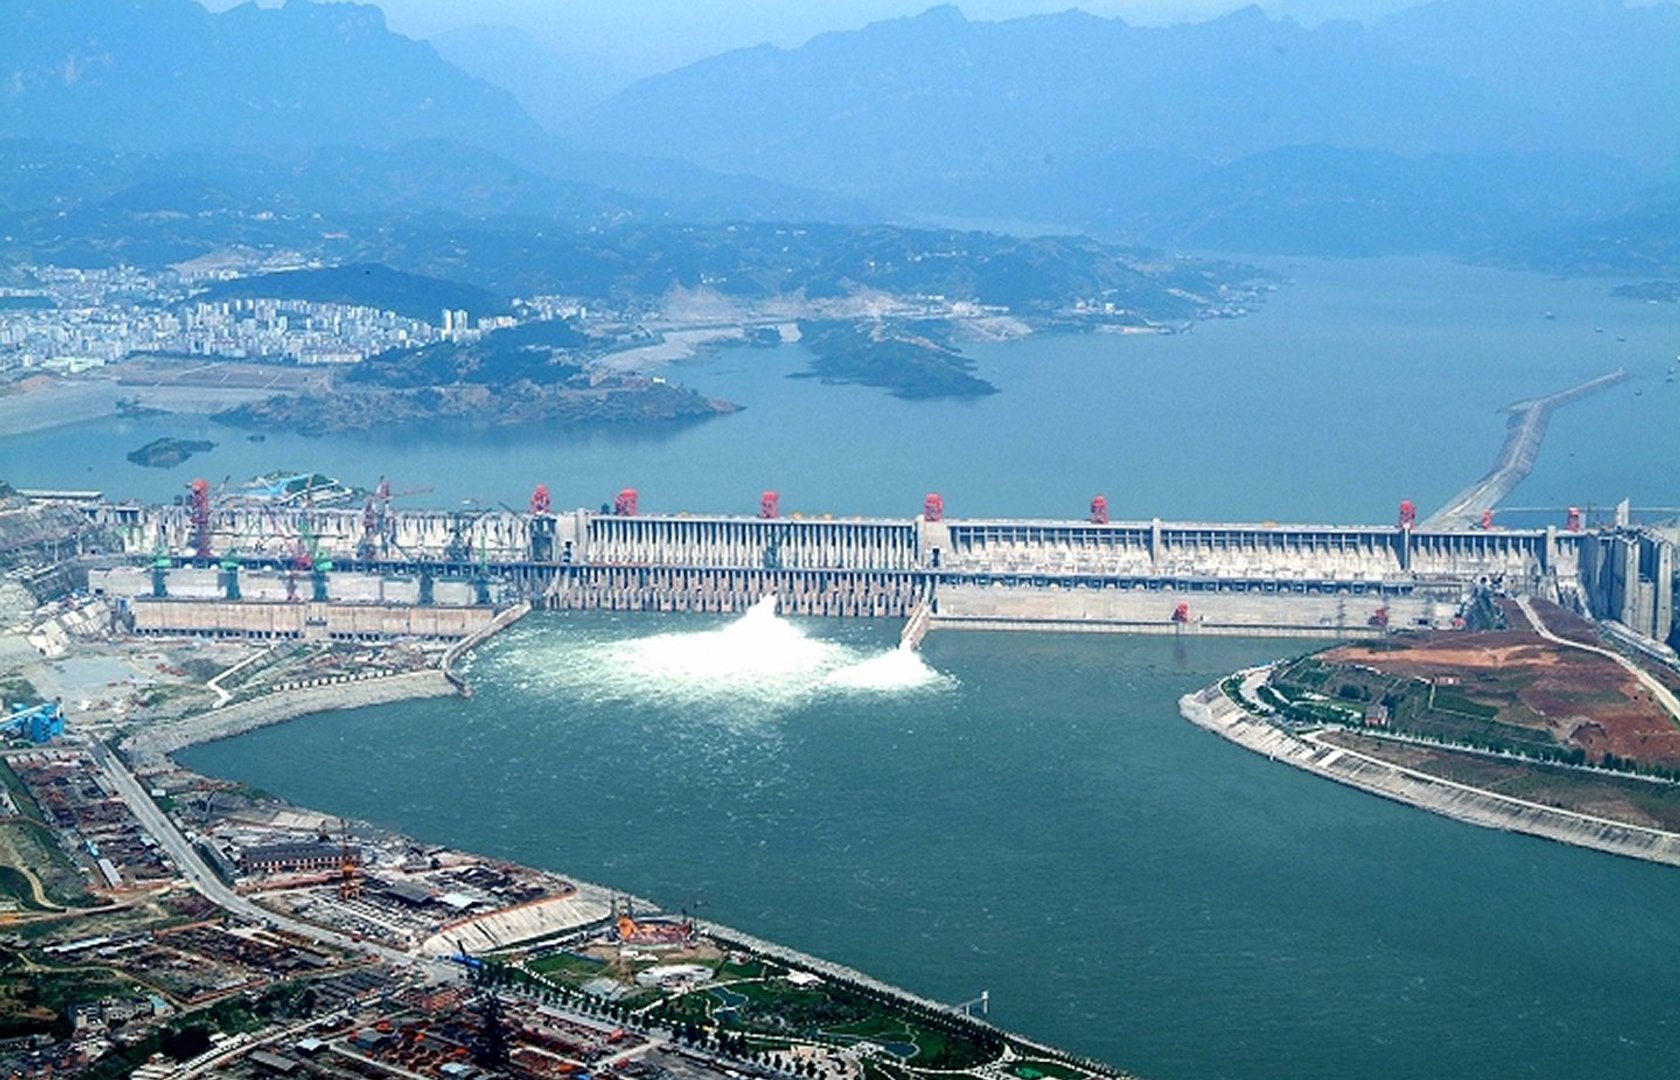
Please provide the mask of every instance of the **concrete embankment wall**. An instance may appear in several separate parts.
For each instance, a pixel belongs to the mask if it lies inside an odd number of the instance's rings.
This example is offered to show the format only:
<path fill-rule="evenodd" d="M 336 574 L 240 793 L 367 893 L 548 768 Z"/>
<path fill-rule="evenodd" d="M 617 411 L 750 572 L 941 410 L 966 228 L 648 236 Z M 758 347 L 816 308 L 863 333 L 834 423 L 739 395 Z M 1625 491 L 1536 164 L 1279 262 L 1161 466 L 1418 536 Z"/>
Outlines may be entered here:
<path fill-rule="evenodd" d="M 335 570 L 328 575 L 329 593 L 332 601 L 360 603 L 418 604 L 420 589 L 418 575 Z M 290 573 L 276 569 L 240 569 L 237 580 L 242 601 L 282 602 L 294 597 L 308 598 L 313 588 L 310 572 Z M 220 569 L 185 566 L 166 570 L 164 576 L 168 597 L 177 600 L 225 600 L 227 580 Z M 117 597 L 150 598 L 153 582 L 151 569 L 142 567 L 116 567 L 91 570 L 88 585 L 93 594 Z M 474 604 L 474 588 L 469 581 L 439 579 L 433 583 L 433 602 L 439 607 L 468 606 Z"/>
<path fill-rule="evenodd" d="M 123 747 L 139 769 L 161 764 L 164 757 L 185 747 L 230 737 L 261 727 L 314 713 L 415 699 L 452 695 L 456 690 L 440 669 L 363 679 L 349 678 L 320 685 L 280 691 L 199 714 L 186 719 L 146 728 L 126 739 Z"/>
<path fill-rule="evenodd" d="M 993 586 L 945 586 L 939 589 L 932 626 L 945 629 L 1113 632 L 1139 634 L 1188 634 L 1351 638 L 1380 636 L 1386 630 L 1372 622 L 1378 608 L 1387 606 L 1389 628 L 1450 625 L 1456 605 L 1434 599 L 1280 593 L 1216 593 L 1074 588 L 1070 589 Z M 1174 621 L 1180 603 L 1188 605 L 1187 621 Z"/>
<path fill-rule="evenodd" d="M 492 608 L 378 604 L 167 599 L 135 598 L 130 603 L 135 632 L 157 634 L 207 634 L 212 636 L 292 639 L 311 638 L 352 640 L 412 637 L 455 642 L 472 636 L 492 621 L 496 613 Z"/>
<path fill-rule="evenodd" d="M 447 926 L 423 942 L 420 951 L 427 956 L 451 956 L 463 950 L 476 955 L 604 922 L 612 916 L 612 904 L 600 894 L 577 894 L 553 897 L 461 920 Z"/>
<path fill-rule="evenodd" d="M 531 610 L 530 603 L 521 603 L 498 613 L 495 617 L 447 650 L 440 665 L 444 677 L 463 695 L 470 695 L 470 689 L 464 679 L 455 672 L 455 666 L 463 656 L 490 638 L 527 615 Z"/>
<path fill-rule="evenodd" d="M 1634 858 L 1680 866 L 1680 834 L 1624 824 L 1510 798 L 1460 785 L 1343 749 L 1311 742 L 1257 718 L 1228 698 L 1217 685 L 1180 699 L 1180 711 L 1186 719 L 1254 752 L 1377 795 L 1480 826 L 1518 832 Z"/>
<path fill-rule="evenodd" d="M 311 684 L 292 685 L 255 698 L 212 709 L 181 720 L 144 729 L 126 738 L 124 748 L 138 767 L 160 766 L 168 755 L 189 746 L 231 737 L 257 728 L 311 714 L 402 701 L 467 693 L 466 683 L 451 669 L 462 655 L 527 614 L 531 606 L 523 603 L 494 614 L 487 609 L 464 609 L 475 616 L 469 633 L 447 652 L 440 667 L 392 675 L 364 672 L 325 677 Z M 387 609 L 393 616 L 438 614 L 437 609 Z M 295 608 L 308 605 L 275 605 Z"/>

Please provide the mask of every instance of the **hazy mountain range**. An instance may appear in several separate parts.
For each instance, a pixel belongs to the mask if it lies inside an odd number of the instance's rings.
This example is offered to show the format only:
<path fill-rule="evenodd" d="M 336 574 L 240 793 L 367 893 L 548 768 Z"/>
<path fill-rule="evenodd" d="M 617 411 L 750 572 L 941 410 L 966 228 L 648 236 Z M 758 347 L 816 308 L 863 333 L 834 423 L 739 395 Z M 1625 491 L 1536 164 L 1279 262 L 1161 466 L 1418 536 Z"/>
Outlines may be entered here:
<path fill-rule="evenodd" d="M 570 123 L 570 134 L 583 144 L 635 152 L 655 147 L 719 171 L 750 173 L 852 194 L 903 210 L 1103 228 L 1131 238 L 1313 250 L 1351 224 L 1358 235 L 1336 250 L 1462 246 L 1624 208 L 1680 158 L 1680 7 L 1630 7 L 1601 0 L 1444 0 L 1370 25 L 1336 21 L 1309 29 L 1250 8 L 1205 23 L 1145 28 L 1076 11 L 993 23 L 968 22 L 954 6 L 814 39 L 799 49 L 741 49 L 638 83 Z"/>
<path fill-rule="evenodd" d="M 215 15 L 190 0 L 0 0 L 0 126 L 6 133 L 147 150 L 181 146 L 297 147 L 330 144 L 387 145 L 413 138 L 441 138 L 502 148 L 506 157 L 522 158 L 521 148 L 543 141 L 545 133 L 508 92 L 477 79 L 442 60 L 433 47 L 389 32 L 377 7 L 347 4 L 288 3 L 278 9 L 246 4 Z"/>
<path fill-rule="evenodd" d="M 1145 150 L 1223 162 L 1289 145 L 1324 145 L 1416 155 L 1547 151 L 1606 154 L 1648 166 L 1680 162 L 1680 7 L 1631 7 L 1597 0 L 1443 0 L 1369 26 L 1335 21 L 1309 29 L 1251 7 L 1207 22 L 1146 29 L 1076 11 L 993 23 L 971 22 L 950 5 L 852 32 L 821 35 L 795 51 L 767 47 L 735 51 L 639 82 L 574 122 L 572 131 L 587 144 L 641 152 L 655 147 L 714 168 L 755 173 L 817 187 L 876 190 L 929 178 L 996 172 L 1060 159 L 1101 160 L 1122 152 Z"/>
<path fill-rule="evenodd" d="M 740 49 L 638 82 L 602 101 L 615 76 L 598 65 L 556 57 L 517 31 L 474 27 L 425 44 L 390 32 L 376 7 L 291 0 L 277 10 L 245 5 L 213 15 L 191 0 L 0 0 L 0 155 L 12 168 L 0 181 L 0 209 L 66 212 L 110 203 L 159 209 L 237 205 L 349 211 L 393 209 L 461 215 L 529 214 L 566 221 L 641 219 L 939 220 L 1038 222 L 1130 240 L 1239 250 L 1535 252 L 1553 235 L 1560 244 L 1604 247 L 1601 223 L 1621 222 L 1612 252 L 1584 251 L 1579 261 L 1601 265 L 1643 258 L 1637 223 L 1667 220 L 1680 170 L 1680 7 L 1597 0 L 1442 0 L 1373 23 L 1329 22 L 1309 29 L 1251 8 L 1202 23 L 1146 28 L 1078 12 L 976 23 L 952 6 L 816 38 L 796 49 Z"/>
<path fill-rule="evenodd" d="M 856 219 L 846 200 L 768 181 L 717 176 L 667 155 L 631 156 L 564 145 L 535 121 L 511 92 L 479 79 L 445 60 L 432 45 L 392 33 L 376 6 L 291 0 L 277 9 L 245 4 L 214 15 L 192 0 L 0 0 L 0 138 L 44 140 L 119 152 L 125 164 L 117 172 L 135 183 L 142 171 L 156 193 L 173 184 L 225 184 L 230 174 L 245 173 L 232 187 L 318 188 L 334 183 L 318 152 L 327 149 L 342 168 L 350 148 L 385 154 L 385 161 L 350 167 L 330 197 L 333 206 L 385 198 L 382 180 L 393 168 L 406 174 L 399 194 L 426 198 L 434 209 L 481 211 L 483 202 L 553 203 L 555 194 L 568 206 L 647 204 L 683 216 Z M 97 187 L 103 168 L 86 170 Z"/>
<path fill-rule="evenodd" d="M 523 30 L 507 26 L 475 25 L 447 31 L 427 39 L 445 60 L 476 77 L 509 90 L 532 117 L 550 130 L 558 130 L 573 116 L 602 102 L 631 80 L 599 57 L 578 53 L 559 54 Z"/>

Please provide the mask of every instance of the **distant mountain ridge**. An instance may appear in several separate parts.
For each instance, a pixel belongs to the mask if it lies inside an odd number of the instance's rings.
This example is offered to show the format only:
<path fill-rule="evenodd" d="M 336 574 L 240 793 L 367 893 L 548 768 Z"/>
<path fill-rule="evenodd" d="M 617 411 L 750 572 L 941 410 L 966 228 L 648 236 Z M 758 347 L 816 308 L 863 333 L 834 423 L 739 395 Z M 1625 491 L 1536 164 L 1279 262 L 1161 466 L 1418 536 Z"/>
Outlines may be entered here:
<path fill-rule="evenodd" d="M 1320 144 L 1407 154 L 1548 151 L 1608 154 L 1646 163 L 1680 162 L 1680 63 L 1680 7 L 1629 7 L 1601 0 L 1443 0 L 1370 26 L 1334 21 L 1309 29 L 1250 7 L 1201 23 L 1145 28 L 1075 10 L 996 22 L 971 22 L 953 5 L 816 38 L 794 50 L 766 46 L 734 51 L 638 82 L 573 124 L 584 143 L 639 153 L 653 146 L 717 169 L 743 169 L 794 182 L 861 186 L 881 170 L 967 171 L 1054 155 L 1088 158 L 1136 149 L 1185 153 L 1216 163 L 1287 145 Z"/>
<path fill-rule="evenodd" d="M 558 130 L 566 119 L 599 103 L 631 80 L 591 55 L 559 54 L 518 28 L 477 24 L 436 34 L 427 39 L 444 59 L 472 75 L 513 92 L 528 114 L 550 131 Z"/>
<path fill-rule="evenodd" d="M 655 147 L 703 166 L 853 194 L 897 209 L 976 219 L 996 217 L 1103 228 L 1129 239 L 1173 243 L 1217 235 L 1250 249 L 1276 245 L 1233 226 L 1239 217 L 1308 208 L 1358 224 L 1362 206 L 1398 229 L 1415 215 L 1431 246 L 1511 235 L 1553 210 L 1570 220 L 1619 210 L 1639 187 L 1680 165 L 1680 7 L 1628 7 L 1613 0 L 1442 0 L 1370 25 L 1331 21 L 1310 29 L 1251 7 L 1197 24 L 1142 28 L 1076 10 L 997 22 L 972 22 L 953 6 L 815 38 L 795 50 L 762 46 L 732 52 L 639 82 L 572 122 L 569 134 L 583 145 L 636 153 Z M 1470 203 L 1451 221 L 1460 180 L 1471 183 Z M 1484 168 L 1505 190 L 1476 182 Z"/>
<path fill-rule="evenodd" d="M 370 5 L 289 1 L 277 9 L 245 4 L 215 15 L 191 0 L 78 0 L 0 0 L 0 119 L 0 131 L 12 136 L 63 138 L 121 148 L 150 150 L 176 146 L 303 146 L 329 143 L 383 146 L 416 138 L 447 138 L 466 144 L 508 149 L 544 141 L 544 132 L 507 93 L 446 64 L 431 46 L 387 31 L 382 11 Z"/>
<path fill-rule="evenodd" d="M 826 217 L 846 221 L 870 216 L 841 199 L 750 177 L 723 177 L 660 153 L 648 156 L 578 150 L 559 141 L 528 115 L 513 95 L 449 64 L 432 45 L 389 31 L 377 6 L 290 0 L 276 9 L 247 4 L 214 14 L 192 0 L 0 0 L 0 140 L 15 146 L 38 140 L 97 148 L 124 174 L 161 192 L 198 182 L 210 198 L 226 187 L 241 196 L 266 189 L 325 201 L 326 206 L 434 199 L 425 209 L 456 212 L 592 213 L 602 209 L 703 218 Z M 77 184 L 98 187 L 103 179 L 85 167 L 86 152 Z M 39 188 L 37 207 L 56 198 L 50 188 Z"/>
<path fill-rule="evenodd" d="M 1637 169 L 1610 158 L 1583 155 L 1533 154 L 1430 155 L 1415 159 L 1380 151 L 1307 146 L 1264 151 L 1224 165 L 1178 174 L 1173 183 L 1153 188 L 1147 197 L 1129 202 L 1112 199 L 1087 222 L 1099 233 L 1172 238 L 1193 248 L 1213 250 L 1261 250 L 1275 253 L 1361 255 L 1442 250 L 1481 257 L 1537 230 L 1580 225 L 1605 214 L 1619 213 L 1639 203 L 1644 184 Z"/>
<path fill-rule="evenodd" d="M 482 149 L 440 139 L 419 140 L 378 148 L 339 146 L 249 149 L 188 148 L 157 151 L 129 151 L 39 140 L 0 138 L 0 210 L 198 211 L 232 209 L 345 213 L 451 212 L 466 215 L 519 213 L 578 220 L 658 212 L 651 201 L 535 172 Z"/>
<path fill-rule="evenodd" d="M 249 245 L 295 234 L 309 215 L 350 216 L 435 215 L 440 222 L 516 217 L 586 228 L 632 222 L 1037 222 L 1125 242 L 1231 250 L 1363 254 L 1385 251 L 1537 252 L 1547 235 L 1604 240 L 1579 265 L 1653 266 L 1673 260 L 1662 238 L 1604 229 L 1658 228 L 1668 205 L 1649 193 L 1680 177 L 1680 6 L 1629 7 L 1615 0 L 1441 0 L 1368 25 L 1335 21 L 1308 28 L 1251 7 L 1200 23 L 1145 28 L 1075 10 L 998 22 L 972 22 L 953 6 L 817 37 L 797 49 L 745 48 L 639 82 L 570 121 L 562 141 L 543 129 L 513 95 L 459 69 L 433 46 L 389 31 L 377 7 L 298 0 L 211 13 L 192 0 L 0 0 L 0 212 L 15 243 L 50 258 L 186 257 L 232 228 Z M 550 120 L 590 96 L 527 37 L 484 28 L 444 37 L 443 52 L 521 91 Z"/>
<path fill-rule="evenodd" d="M 1371 30 L 1373 38 L 1398 56 L 1462 78 L 1544 116 L 1549 129 L 1533 148 L 1608 154 L 1663 169 L 1680 162 L 1680 5 L 1665 1 L 1631 6 L 1619 0 L 1437 0 L 1381 19 Z"/>
<path fill-rule="evenodd" d="M 639 153 L 654 145 L 712 168 L 751 171 L 792 182 L 859 188 L 914 172 L 946 175 L 998 170 L 1052 158 L 1090 158 L 1135 148 L 1223 161 L 1283 145 L 1314 143 L 1415 153 L 1469 149 L 1496 134 L 1502 149 L 1543 122 L 1540 115 L 1501 101 L 1457 77 L 1410 63 L 1372 45 L 1369 34 L 1354 24 L 1328 24 L 1311 31 L 1251 8 L 1201 23 L 1147 29 L 1077 11 L 998 22 L 970 22 L 953 6 L 848 32 L 821 35 L 795 51 L 767 47 L 736 51 L 640 82 L 579 120 L 572 131 L 585 144 Z"/>

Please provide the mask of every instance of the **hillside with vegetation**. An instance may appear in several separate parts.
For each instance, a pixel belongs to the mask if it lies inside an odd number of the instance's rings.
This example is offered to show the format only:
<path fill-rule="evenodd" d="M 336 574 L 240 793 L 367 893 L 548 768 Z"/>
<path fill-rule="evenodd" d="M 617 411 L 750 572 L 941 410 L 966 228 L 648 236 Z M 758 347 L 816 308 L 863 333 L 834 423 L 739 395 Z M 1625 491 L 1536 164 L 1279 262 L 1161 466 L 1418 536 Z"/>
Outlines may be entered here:
<path fill-rule="evenodd" d="M 197 301 L 214 302 L 229 300 L 265 298 L 360 306 L 392 311 L 414 319 L 437 323 L 443 310 L 465 310 L 473 318 L 509 312 L 508 301 L 476 286 L 420 274 L 406 273 L 378 263 L 353 263 L 339 266 L 258 274 L 218 282 L 192 298 Z"/>

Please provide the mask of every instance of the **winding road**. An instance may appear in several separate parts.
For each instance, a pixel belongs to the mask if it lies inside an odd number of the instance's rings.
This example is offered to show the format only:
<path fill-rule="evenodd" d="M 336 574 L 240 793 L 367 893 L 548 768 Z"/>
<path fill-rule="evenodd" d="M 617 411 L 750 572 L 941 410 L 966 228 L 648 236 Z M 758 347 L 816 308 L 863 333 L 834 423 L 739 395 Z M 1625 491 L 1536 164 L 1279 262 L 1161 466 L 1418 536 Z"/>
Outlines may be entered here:
<path fill-rule="evenodd" d="M 1636 678 L 1676 722 L 1680 724 L 1680 699 L 1662 682 L 1622 654 L 1613 650 L 1564 638 L 1549 630 L 1527 597 L 1517 597 L 1516 602 L 1535 632 L 1544 639 L 1554 644 L 1597 654 L 1614 660 Z"/>

